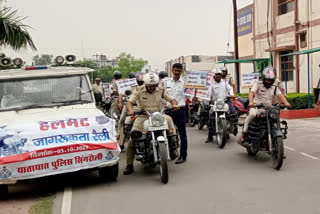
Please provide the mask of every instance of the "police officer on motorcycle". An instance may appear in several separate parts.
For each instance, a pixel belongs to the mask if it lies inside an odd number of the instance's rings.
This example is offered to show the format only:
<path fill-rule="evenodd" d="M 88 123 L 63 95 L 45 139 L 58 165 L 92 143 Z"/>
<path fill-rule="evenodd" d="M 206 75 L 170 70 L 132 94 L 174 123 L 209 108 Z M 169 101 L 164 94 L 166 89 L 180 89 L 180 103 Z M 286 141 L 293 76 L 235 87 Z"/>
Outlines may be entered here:
<path fill-rule="evenodd" d="M 276 78 L 274 68 L 271 66 L 269 66 L 264 69 L 262 76 L 262 81 L 258 81 L 254 84 L 249 93 L 249 107 L 251 107 L 248 115 L 244 123 L 244 126 L 240 140 L 238 142 L 243 145 L 245 144 L 246 136 L 246 134 L 248 130 L 249 123 L 254 120 L 257 115 L 258 114 L 265 111 L 265 109 L 257 109 L 255 105 L 259 104 L 263 104 L 264 107 L 269 107 L 272 105 L 272 101 L 274 97 L 277 97 L 280 101 L 282 103 L 289 109 L 290 105 L 282 94 L 278 87 L 274 84 Z"/>
<path fill-rule="evenodd" d="M 233 92 L 236 93 L 236 85 L 233 78 L 232 77 L 228 72 L 228 69 L 227 68 L 223 66 L 223 67 L 220 68 L 220 69 L 222 73 L 222 79 L 227 81 L 233 89 Z"/>
<path fill-rule="evenodd" d="M 128 115 L 133 115 L 134 111 L 133 104 L 136 103 L 139 110 L 145 110 L 151 113 L 156 112 L 160 112 L 161 108 L 161 100 L 164 99 L 172 104 L 173 109 L 178 109 L 178 105 L 176 100 L 169 96 L 166 91 L 162 87 L 158 87 L 159 82 L 159 78 L 157 74 L 153 73 L 148 73 L 143 76 L 144 85 L 139 87 L 130 97 L 126 104 L 128 111 Z M 127 152 L 127 166 L 123 174 L 128 175 L 134 172 L 133 163 L 135 155 L 134 145 L 131 140 L 128 145 Z M 132 129 L 138 131 L 143 132 L 144 126 L 143 128 L 144 121 L 148 119 L 148 117 L 143 115 L 139 115 L 135 120 Z M 170 116 L 164 115 L 168 123 L 169 130 L 171 130 L 175 135 L 175 129 L 173 121 Z"/>
<path fill-rule="evenodd" d="M 223 99 L 223 100 L 227 97 L 234 97 L 234 94 L 233 89 L 227 81 L 222 79 L 222 72 L 220 69 L 216 69 L 214 73 L 214 78 L 212 84 L 212 93 L 211 97 L 213 102 L 218 99 Z M 227 100 L 226 103 L 228 104 L 230 113 L 230 118 L 233 123 L 234 127 L 234 133 L 232 134 L 236 135 L 237 133 L 237 126 L 238 118 L 237 113 L 230 100 Z M 211 142 L 213 142 L 213 136 L 215 132 L 214 123 L 215 125 L 214 119 L 215 121 L 215 115 L 214 112 L 211 116 L 210 114 L 210 120 L 208 128 L 208 137 L 206 141 L 206 143 Z"/>
<path fill-rule="evenodd" d="M 126 106 L 123 107 L 125 108 L 122 108 L 121 116 L 120 116 L 118 128 L 118 144 L 119 144 L 121 149 L 123 150 L 124 148 L 125 139 L 124 136 L 124 128 L 123 130 L 124 123 L 128 122 L 127 123 L 128 125 L 129 121 L 125 118 L 128 116 L 128 111 Z M 144 83 L 143 79 L 143 75 L 139 73 L 134 73 L 136 78 L 136 79 L 138 86 L 137 86 L 132 86 L 130 92 L 130 94 L 133 94 L 137 89 L 139 85 L 140 86 L 142 86 Z M 122 99 L 122 97 L 125 95 L 120 94 L 119 99 L 123 100 Z"/>

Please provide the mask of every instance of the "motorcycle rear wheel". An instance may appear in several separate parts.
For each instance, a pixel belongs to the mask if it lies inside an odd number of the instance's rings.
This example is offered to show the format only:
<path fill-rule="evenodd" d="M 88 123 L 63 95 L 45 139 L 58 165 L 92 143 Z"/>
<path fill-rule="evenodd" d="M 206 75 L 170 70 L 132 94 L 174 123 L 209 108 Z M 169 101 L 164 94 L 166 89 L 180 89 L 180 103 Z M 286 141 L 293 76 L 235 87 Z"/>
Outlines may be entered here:
<path fill-rule="evenodd" d="M 222 149 L 223 149 L 226 143 L 228 133 L 227 130 L 227 124 L 225 119 L 219 119 L 218 123 L 219 129 L 218 127 L 217 139 L 217 143 L 219 148 Z"/>
<path fill-rule="evenodd" d="M 278 170 L 282 167 L 284 156 L 284 150 L 283 139 L 280 135 L 279 137 L 274 138 L 272 146 L 273 146 L 273 150 L 271 154 L 272 166 L 274 169 Z"/>
<path fill-rule="evenodd" d="M 169 179 L 168 172 L 167 154 L 167 148 L 165 143 L 159 143 L 159 149 L 160 167 L 160 171 L 161 181 L 163 184 L 167 184 Z"/>

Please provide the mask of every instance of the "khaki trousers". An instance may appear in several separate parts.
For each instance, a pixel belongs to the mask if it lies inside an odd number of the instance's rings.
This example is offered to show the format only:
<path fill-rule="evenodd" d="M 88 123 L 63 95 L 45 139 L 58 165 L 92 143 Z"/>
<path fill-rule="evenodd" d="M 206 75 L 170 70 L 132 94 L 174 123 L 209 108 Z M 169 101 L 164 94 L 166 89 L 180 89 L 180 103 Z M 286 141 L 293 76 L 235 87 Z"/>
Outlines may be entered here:
<path fill-rule="evenodd" d="M 266 111 L 263 109 L 250 108 L 249 114 L 246 118 L 244 124 L 243 132 L 247 133 L 248 131 L 248 127 L 250 122 L 254 120 L 258 114 L 261 114 L 259 113 Z"/>
<path fill-rule="evenodd" d="M 110 110 L 110 114 L 112 119 L 115 119 L 113 115 L 114 112 L 117 113 L 119 112 L 118 104 L 117 100 L 118 102 L 118 98 L 113 98 Z"/>

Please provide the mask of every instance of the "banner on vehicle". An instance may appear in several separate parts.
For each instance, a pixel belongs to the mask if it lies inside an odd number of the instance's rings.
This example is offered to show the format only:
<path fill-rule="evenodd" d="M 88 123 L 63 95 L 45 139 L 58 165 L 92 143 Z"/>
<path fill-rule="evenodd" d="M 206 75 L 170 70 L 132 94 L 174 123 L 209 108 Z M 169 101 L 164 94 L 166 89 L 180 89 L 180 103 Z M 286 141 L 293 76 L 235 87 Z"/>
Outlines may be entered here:
<path fill-rule="evenodd" d="M 259 73 L 250 73 L 248 74 L 242 74 L 242 88 L 251 88 L 255 82 L 259 80 Z"/>
<path fill-rule="evenodd" d="M 189 96 L 195 97 L 193 96 L 195 96 L 200 99 L 210 100 L 211 96 L 211 87 L 213 79 L 214 74 L 209 72 L 207 72 L 207 76 L 206 89 L 194 89 L 186 88 L 184 92 L 184 95 Z"/>
<path fill-rule="evenodd" d="M 118 88 L 119 94 L 125 94 L 126 89 L 127 90 L 130 90 L 132 86 L 136 86 L 138 85 L 136 79 L 134 78 L 130 79 L 128 79 L 120 80 L 116 81 L 117 86 Z"/>
<path fill-rule="evenodd" d="M 92 168 L 107 164 L 112 164 L 118 161 L 119 148 L 115 138 L 115 129 L 114 121 L 103 115 L 95 116 L 81 118 L 61 118 L 61 120 L 49 121 L 41 121 L 4 126 L 0 126 L 0 179 L 13 180 L 17 180 L 35 178 L 50 175 L 76 171 L 83 169 Z"/>
<path fill-rule="evenodd" d="M 185 88 L 202 89 L 206 89 L 206 83 L 207 75 L 207 71 L 186 71 L 185 86 Z"/>

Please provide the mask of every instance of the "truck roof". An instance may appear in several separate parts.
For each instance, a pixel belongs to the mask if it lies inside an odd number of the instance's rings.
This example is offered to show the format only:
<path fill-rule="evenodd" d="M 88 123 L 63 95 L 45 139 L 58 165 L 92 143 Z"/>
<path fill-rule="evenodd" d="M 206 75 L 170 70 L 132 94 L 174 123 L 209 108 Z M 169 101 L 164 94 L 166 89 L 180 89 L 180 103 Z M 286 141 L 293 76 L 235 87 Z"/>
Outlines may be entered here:
<path fill-rule="evenodd" d="M 28 67 L 17 69 L 12 69 L 0 70 L 0 80 L 16 79 L 20 79 L 38 77 L 47 77 L 66 76 L 71 76 L 76 75 L 87 74 L 94 71 L 93 69 L 82 67 L 57 66 L 53 67 L 48 66 L 43 66 L 39 67 L 35 66 L 36 67 Z M 41 68 L 43 69 L 38 69 Z"/>

